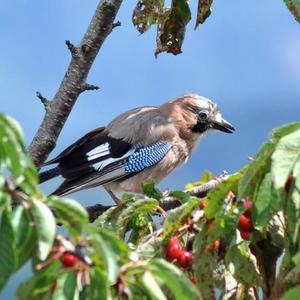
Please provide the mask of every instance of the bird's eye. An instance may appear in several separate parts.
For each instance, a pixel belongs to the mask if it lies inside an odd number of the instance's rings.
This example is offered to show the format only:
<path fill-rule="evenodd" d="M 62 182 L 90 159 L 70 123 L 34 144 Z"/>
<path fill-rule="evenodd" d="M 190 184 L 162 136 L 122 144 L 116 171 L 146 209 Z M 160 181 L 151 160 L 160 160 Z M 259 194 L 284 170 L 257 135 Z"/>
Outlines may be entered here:
<path fill-rule="evenodd" d="M 208 116 L 208 113 L 203 111 L 199 113 L 199 116 L 200 120 L 204 121 L 207 120 Z"/>

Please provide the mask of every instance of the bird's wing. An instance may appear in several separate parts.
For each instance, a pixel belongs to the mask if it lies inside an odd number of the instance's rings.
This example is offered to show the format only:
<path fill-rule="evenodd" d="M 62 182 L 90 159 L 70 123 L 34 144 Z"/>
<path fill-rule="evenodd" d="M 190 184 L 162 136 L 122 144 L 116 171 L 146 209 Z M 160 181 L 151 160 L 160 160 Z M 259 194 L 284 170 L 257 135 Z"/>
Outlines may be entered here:
<path fill-rule="evenodd" d="M 76 143 L 72 145 L 51 162 L 54 163 L 59 163 L 58 167 L 60 167 L 61 175 L 66 179 L 62 184 L 53 194 L 60 195 L 66 194 L 87 188 L 100 185 L 132 176 L 158 163 L 168 152 L 171 148 L 171 143 L 166 141 L 159 141 L 150 145 L 145 146 L 139 145 L 133 145 L 121 139 L 117 139 L 110 137 L 105 129 L 101 131 L 95 131 L 90 133 Z"/>

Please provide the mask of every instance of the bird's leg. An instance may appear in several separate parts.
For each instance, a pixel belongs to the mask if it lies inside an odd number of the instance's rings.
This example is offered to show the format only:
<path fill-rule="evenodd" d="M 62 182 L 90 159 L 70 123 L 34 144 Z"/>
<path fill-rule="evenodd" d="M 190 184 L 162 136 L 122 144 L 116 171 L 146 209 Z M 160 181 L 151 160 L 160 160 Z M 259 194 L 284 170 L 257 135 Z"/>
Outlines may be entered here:
<path fill-rule="evenodd" d="M 109 195 L 110 195 L 113 200 L 117 205 L 121 203 L 122 202 L 111 190 L 106 187 L 104 187 L 104 188 Z"/>

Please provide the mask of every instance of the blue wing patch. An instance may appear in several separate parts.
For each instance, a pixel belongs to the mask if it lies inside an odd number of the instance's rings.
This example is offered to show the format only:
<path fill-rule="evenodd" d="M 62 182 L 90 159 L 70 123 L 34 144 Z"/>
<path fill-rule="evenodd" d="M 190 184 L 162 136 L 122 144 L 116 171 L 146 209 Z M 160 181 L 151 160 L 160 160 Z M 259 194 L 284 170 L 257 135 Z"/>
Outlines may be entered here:
<path fill-rule="evenodd" d="M 139 172 L 158 163 L 168 152 L 171 149 L 172 145 L 168 142 L 164 141 L 160 141 L 152 145 L 144 147 L 141 147 L 137 148 L 133 154 L 131 154 L 128 160 L 125 165 L 125 173 Z"/>

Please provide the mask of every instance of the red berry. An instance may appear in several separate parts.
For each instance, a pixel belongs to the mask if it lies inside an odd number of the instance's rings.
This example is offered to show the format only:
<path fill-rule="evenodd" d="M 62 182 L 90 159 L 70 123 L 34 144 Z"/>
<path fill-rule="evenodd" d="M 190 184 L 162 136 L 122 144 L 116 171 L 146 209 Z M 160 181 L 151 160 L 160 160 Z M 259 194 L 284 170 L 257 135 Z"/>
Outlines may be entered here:
<path fill-rule="evenodd" d="M 193 284 L 197 284 L 197 280 L 196 276 L 193 275 L 191 278 L 191 280 Z"/>
<path fill-rule="evenodd" d="M 251 217 L 251 210 L 253 203 L 251 199 L 247 198 L 243 203 L 244 208 L 246 209 L 244 213 L 245 216 L 250 217 Z"/>
<path fill-rule="evenodd" d="M 200 201 L 199 206 L 200 210 L 203 210 L 204 209 L 206 205 L 206 201 L 205 200 L 201 200 L 201 203 Z"/>
<path fill-rule="evenodd" d="M 240 233 L 241 237 L 245 240 L 251 240 L 251 233 L 246 231 L 240 231 Z"/>
<path fill-rule="evenodd" d="M 221 245 L 220 240 L 215 240 L 212 244 L 210 248 L 211 251 L 216 250 L 218 250 L 220 246 Z"/>
<path fill-rule="evenodd" d="M 76 257 L 73 253 L 67 252 L 61 257 L 61 260 L 64 266 L 67 267 L 74 267 L 75 265 L 78 261 L 77 255 Z"/>
<path fill-rule="evenodd" d="M 182 268 L 186 269 L 190 267 L 192 262 L 192 252 L 190 251 L 182 251 L 182 252 L 178 259 L 178 263 Z"/>
<path fill-rule="evenodd" d="M 241 231 L 251 232 L 255 229 L 253 227 L 251 218 L 246 216 L 247 215 L 242 214 L 240 217 L 238 224 L 238 229 Z"/>
<path fill-rule="evenodd" d="M 169 242 L 166 248 L 166 255 L 167 259 L 171 260 L 178 259 L 180 256 L 182 252 L 182 249 L 179 243 L 179 241 L 178 237 L 173 237 Z"/>
<path fill-rule="evenodd" d="M 289 193 L 290 188 L 293 181 L 293 176 L 290 174 L 287 179 L 285 185 L 285 189 L 286 193 Z"/>

